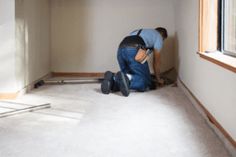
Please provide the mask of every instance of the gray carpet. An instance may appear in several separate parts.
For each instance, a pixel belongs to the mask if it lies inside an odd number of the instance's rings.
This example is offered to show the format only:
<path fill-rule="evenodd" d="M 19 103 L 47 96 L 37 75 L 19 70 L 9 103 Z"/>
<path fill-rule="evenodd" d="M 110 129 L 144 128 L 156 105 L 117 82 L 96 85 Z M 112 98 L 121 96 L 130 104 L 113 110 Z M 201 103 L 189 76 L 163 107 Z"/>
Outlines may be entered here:
<path fill-rule="evenodd" d="M 21 114 L 16 116 L 0 119 L 0 156 L 3 157 L 230 157 L 222 143 L 193 107 L 190 102 L 180 89 L 176 87 L 166 87 L 154 91 L 143 93 L 133 93 L 127 98 L 123 97 L 118 93 L 107 95 L 102 95 L 99 90 L 100 84 L 78 85 L 44 86 L 18 99 L 17 102 L 32 103 L 51 103 L 53 109 Z"/>

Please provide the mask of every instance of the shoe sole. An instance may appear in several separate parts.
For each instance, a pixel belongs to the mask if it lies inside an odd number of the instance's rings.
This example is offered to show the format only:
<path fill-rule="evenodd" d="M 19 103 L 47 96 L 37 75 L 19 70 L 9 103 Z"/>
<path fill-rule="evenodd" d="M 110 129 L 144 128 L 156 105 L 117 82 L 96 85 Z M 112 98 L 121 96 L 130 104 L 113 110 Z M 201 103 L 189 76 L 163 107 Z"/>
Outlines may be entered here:
<path fill-rule="evenodd" d="M 104 76 L 104 80 L 113 80 L 114 74 L 112 72 L 108 71 L 106 72 L 105 72 Z"/>
<path fill-rule="evenodd" d="M 109 94 L 111 91 L 111 82 L 108 80 L 103 80 L 101 84 L 101 90 L 103 94 Z"/>
<path fill-rule="evenodd" d="M 104 78 L 104 79 L 101 84 L 101 90 L 103 94 L 109 94 L 111 91 L 112 86 L 114 82 L 113 81 L 114 74 L 112 72 L 108 71 L 106 73 L 105 71 Z"/>
<path fill-rule="evenodd" d="M 128 97 L 129 95 L 130 94 L 128 85 L 125 78 L 124 74 L 120 72 L 118 72 L 117 75 L 118 80 L 119 84 L 120 92 L 121 90 L 122 95 Z"/>

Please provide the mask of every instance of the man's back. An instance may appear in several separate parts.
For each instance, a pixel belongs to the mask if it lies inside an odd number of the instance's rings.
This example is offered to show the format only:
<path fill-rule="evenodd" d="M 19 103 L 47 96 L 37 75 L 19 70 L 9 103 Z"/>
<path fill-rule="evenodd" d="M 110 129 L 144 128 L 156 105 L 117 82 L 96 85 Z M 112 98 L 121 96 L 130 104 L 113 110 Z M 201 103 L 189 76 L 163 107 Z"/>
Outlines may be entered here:
<path fill-rule="evenodd" d="M 140 36 L 144 41 L 146 45 L 146 47 L 151 47 L 157 49 L 159 52 L 163 46 L 163 39 L 160 33 L 154 29 L 142 29 L 142 33 L 141 31 Z M 135 35 L 137 35 L 139 30 L 136 30 L 132 32 L 131 31 L 130 36 Z"/>

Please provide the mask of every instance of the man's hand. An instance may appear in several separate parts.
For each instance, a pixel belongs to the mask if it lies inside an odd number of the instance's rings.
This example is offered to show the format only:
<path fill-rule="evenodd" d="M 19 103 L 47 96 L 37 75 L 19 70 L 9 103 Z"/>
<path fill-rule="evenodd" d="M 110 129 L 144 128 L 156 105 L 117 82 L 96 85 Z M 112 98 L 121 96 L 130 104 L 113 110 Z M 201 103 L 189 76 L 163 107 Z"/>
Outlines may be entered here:
<path fill-rule="evenodd" d="M 158 83 L 160 86 L 164 86 L 165 82 L 163 79 L 158 79 Z"/>
<path fill-rule="evenodd" d="M 156 84 L 159 86 L 164 86 L 165 82 L 165 80 L 161 78 L 160 77 L 159 75 L 157 78 L 156 76 Z"/>

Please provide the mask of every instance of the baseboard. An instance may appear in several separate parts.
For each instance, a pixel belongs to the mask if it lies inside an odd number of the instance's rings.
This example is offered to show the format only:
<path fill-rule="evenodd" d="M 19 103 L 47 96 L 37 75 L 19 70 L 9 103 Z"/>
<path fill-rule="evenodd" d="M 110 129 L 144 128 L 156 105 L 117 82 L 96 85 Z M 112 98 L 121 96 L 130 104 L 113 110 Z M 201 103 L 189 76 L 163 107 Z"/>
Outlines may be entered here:
<path fill-rule="evenodd" d="M 222 126 L 216 119 L 204 106 L 197 98 L 189 89 L 182 81 L 179 77 L 177 81 L 179 87 L 181 88 L 186 95 L 190 100 L 194 106 L 200 113 L 205 119 L 209 125 L 215 132 L 219 137 L 225 145 L 226 147 L 233 156 L 236 156 L 236 142 L 230 135 Z"/>
<path fill-rule="evenodd" d="M 89 77 L 87 78 L 93 77 L 102 78 L 104 75 L 104 73 L 78 73 L 64 72 L 52 72 L 52 77 Z"/>
<path fill-rule="evenodd" d="M 33 88 L 34 90 L 34 85 L 41 80 L 44 80 L 48 78 L 52 77 L 52 73 L 50 71 L 49 73 L 32 82 L 26 86 L 19 92 L 21 94 L 19 95 L 24 94 L 30 92 Z"/>
<path fill-rule="evenodd" d="M 42 77 L 32 82 L 28 85 L 27 85 L 22 89 L 15 93 L 0 93 L 0 100 L 6 99 L 9 100 L 16 99 L 17 97 L 25 94 L 32 90 L 34 88 L 34 84 L 41 80 L 51 77 L 51 72 Z"/>
<path fill-rule="evenodd" d="M 15 93 L 0 93 L 0 100 L 7 99 L 11 99 L 9 100 L 13 99 L 16 99 L 19 93 L 17 92 Z"/>
<path fill-rule="evenodd" d="M 104 73 L 94 72 L 52 72 L 51 75 L 53 77 L 81 77 L 92 78 L 96 77 L 97 78 L 102 78 L 104 77 Z M 173 67 L 161 73 L 161 75 L 164 75 L 169 73 L 175 69 L 175 67 L 174 69 Z"/>
<path fill-rule="evenodd" d="M 46 79 L 52 77 L 78 77 L 95 78 L 103 78 L 104 74 L 105 73 L 73 73 L 57 72 L 52 72 L 51 74 L 51 72 L 34 81 L 27 85 L 22 89 L 19 91 L 15 93 L 0 93 L 0 100 L 7 99 L 16 99 L 18 96 L 23 95 L 29 92 L 33 89 L 34 89 L 35 82 L 36 84 L 38 81 Z"/>

